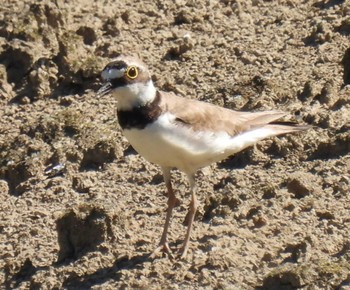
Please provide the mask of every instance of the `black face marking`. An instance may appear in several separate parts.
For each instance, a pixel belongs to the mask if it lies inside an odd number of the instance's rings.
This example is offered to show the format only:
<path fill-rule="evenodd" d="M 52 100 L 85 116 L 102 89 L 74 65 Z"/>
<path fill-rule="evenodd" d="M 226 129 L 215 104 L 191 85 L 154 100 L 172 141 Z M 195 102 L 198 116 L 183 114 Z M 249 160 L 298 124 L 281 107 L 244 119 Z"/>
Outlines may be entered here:
<path fill-rule="evenodd" d="M 129 84 L 138 83 L 145 83 L 149 81 L 151 79 L 149 73 L 145 71 L 134 65 L 128 66 L 129 65 L 125 62 L 121 60 L 117 60 L 108 64 L 102 71 L 107 73 L 110 70 L 123 70 L 126 72 L 121 77 L 109 78 L 104 77 L 106 78 L 103 79 L 109 83 L 110 83 L 110 91 L 111 91 L 116 88 L 126 86 Z"/>
<path fill-rule="evenodd" d="M 161 114 L 161 109 L 159 105 L 160 101 L 160 95 L 158 91 L 155 98 L 151 103 L 150 103 L 143 106 L 137 107 L 130 110 L 119 110 L 117 111 L 119 123 L 122 129 L 143 129 L 149 124 L 153 122 L 158 119 Z"/>
<path fill-rule="evenodd" d="M 119 87 L 121 87 L 125 86 L 129 83 L 125 77 L 121 77 L 123 78 L 118 78 L 110 80 L 111 85 L 112 89 Z"/>
<path fill-rule="evenodd" d="M 109 63 L 103 70 L 114 69 L 120 70 L 125 69 L 127 68 L 127 64 L 123 61 L 119 60 L 118 61 L 114 61 Z"/>

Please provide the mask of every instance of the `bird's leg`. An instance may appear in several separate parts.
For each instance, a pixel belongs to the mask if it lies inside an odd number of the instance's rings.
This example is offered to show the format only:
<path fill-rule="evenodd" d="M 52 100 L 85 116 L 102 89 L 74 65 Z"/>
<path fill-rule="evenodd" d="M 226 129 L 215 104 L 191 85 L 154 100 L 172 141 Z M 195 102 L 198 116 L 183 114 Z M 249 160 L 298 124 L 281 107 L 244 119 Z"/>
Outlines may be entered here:
<path fill-rule="evenodd" d="M 160 251 L 165 252 L 172 256 L 172 253 L 167 240 L 167 235 L 171 217 L 173 208 L 179 203 L 179 200 L 176 198 L 172 188 L 171 182 L 171 178 L 170 169 L 168 168 L 162 168 L 163 172 L 164 179 L 167 189 L 167 195 L 168 199 L 167 203 L 168 205 L 167 209 L 166 218 L 163 231 L 159 245 L 151 255 L 151 258 L 154 258 Z"/>
<path fill-rule="evenodd" d="M 188 221 L 188 225 L 186 235 L 181 250 L 180 249 L 181 258 L 184 258 L 186 255 L 188 250 L 190 237 L 192 229 L 194 219 L 195 215 L 198 205 L 198 203 L 195 191 L 195 180 L 193 175 L 188 175 L 190 186 L 191 200 L 189 208 Z"/>

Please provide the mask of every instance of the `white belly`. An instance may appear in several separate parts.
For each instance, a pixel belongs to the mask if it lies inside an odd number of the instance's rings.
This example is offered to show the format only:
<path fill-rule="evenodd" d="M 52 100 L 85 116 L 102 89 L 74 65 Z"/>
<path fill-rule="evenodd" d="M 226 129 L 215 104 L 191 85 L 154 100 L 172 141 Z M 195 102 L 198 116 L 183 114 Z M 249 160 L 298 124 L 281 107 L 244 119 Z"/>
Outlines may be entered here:
<path fill-rule="evenodd" d="M 187 173 L 193 173 L 200 168 L 208 165 L 225 157 L 225 146 L 221 146 L 231 138 L 225 133 L 215 134 L 204 132 L 193 132 L 188 128 L 181 125 L 177 125 L 171 121 L 175 118 L 170 113 L 162 116 L 155 122 L 147 126 L 143 130 L 135 129 L 131 129 L 124 130 L 124 135 L 137 152 L 149 161 L 164 167 L 175 167 Z"/>
<path fill-rule="evenodd" d="M 224 132 L 210 132 L 208 131 L 194 132 L 187 126 L 180 125 L 174 122 L 175 118 L 172 114 L 166 113 L 158 118 L 154 123 L 150 124 L 143 129 L 130 129 L 124 130 L 124 135 L 137 152 L 149 161 L 164 167 L 177 168 L 189 174 L 195 173 L 199 168 L 207 166 L 214 162 L 219 161 L 267 137 L 274 135 L 270 129 L 264 128 L 259 128 L 233 137 Z"/>

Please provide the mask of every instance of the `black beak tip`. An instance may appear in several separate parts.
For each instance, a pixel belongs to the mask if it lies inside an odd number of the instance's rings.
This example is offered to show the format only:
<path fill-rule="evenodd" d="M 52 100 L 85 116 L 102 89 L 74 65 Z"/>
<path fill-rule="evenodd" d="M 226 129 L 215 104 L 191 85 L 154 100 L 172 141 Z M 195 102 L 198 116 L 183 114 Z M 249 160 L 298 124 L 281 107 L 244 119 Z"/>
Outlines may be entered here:
<path fill-rule="evenodd" d="M 102 97 L 106 95 L 112 91 L 112 86 L 110 82 L 105 82 L 107 83 L 103 84 L 101 88 L 97 91 L 96 96 L 98 97 Z"/>

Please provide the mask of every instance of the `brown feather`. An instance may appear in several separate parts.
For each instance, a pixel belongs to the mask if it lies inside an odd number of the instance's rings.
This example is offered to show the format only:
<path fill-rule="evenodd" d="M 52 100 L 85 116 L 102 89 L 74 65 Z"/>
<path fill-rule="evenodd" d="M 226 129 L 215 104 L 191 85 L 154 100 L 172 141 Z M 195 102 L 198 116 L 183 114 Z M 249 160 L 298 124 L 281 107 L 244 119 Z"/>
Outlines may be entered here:
<path fill-rule="evenodd" d="M 283 122 L 272 123 L 275 121 L 286 115 L 286 113 L 278 111 L 250 112 L 243 112 L 231 110 L 208 103 L 196 100 L 182 98 L 172 93 L 159 92 L 161 99 L 159 104 L 162 110 L 168 111 L 176 116 L 176 121 L 183 125 L 191 126 L 193 131 L 223 131 L 232 136 L 251 130 L 258 127 L 264 127 L 271 123 L 270 127 L 276 129 L 276 135 L 296 131 L 304 130 L 310 127 L 294 125 L 287 121 L 285 125 Z"/>

